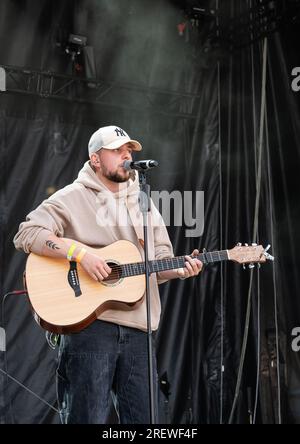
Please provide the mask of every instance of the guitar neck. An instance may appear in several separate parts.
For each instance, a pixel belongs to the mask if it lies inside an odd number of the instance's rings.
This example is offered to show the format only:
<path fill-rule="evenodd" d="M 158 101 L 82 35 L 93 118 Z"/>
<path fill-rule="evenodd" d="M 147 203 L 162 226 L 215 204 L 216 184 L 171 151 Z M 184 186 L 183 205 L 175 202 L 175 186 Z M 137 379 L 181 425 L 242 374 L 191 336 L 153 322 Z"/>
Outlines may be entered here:
<path fill-rule="evenodd" d="M 156 272 L 180 268 L 184 267 L 186 261 L 185 256 L 180 256 L 173 258 L 150 261 L 150 268 L 151 272 Z M 222 251 L 218 251 L 202 253 L 196 256 L 190 256 L 190 257 L 199 259 L 204 264 L 212 263 L 217 262 L 228 260 L 228 254 L 226 249 Z"/>
<path fill-rule="evenodd" d="M 149 269 L 150 273 L 154 273 L 172 269 L 183 268 L 186 261 L 185 256 L 180 256 L 173 258 L 169 258 L 157 260 L 153 260 L 149 261 Z M 193 256 L 193 258 L 197 258 L 205 264 L 218 262 L 225 261 L 229 259 L 227 250 L 223 250 L 221 251 L 217 251 L 201 253 L 197 256 Z M 144 262 L 133 263 L 120 265 L 117 267 L 120 269 L 122 277 L 126 277 L 138 275 L 145 274 L 145 267 Z"/>

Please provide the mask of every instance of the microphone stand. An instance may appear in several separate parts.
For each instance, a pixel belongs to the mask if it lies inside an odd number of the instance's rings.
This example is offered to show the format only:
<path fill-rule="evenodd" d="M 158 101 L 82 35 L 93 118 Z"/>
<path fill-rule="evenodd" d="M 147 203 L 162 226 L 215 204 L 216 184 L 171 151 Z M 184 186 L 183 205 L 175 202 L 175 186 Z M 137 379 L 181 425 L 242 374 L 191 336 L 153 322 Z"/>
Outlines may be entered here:
<path fill-rule="evenodd" d="M 146 284 L 146 297 L 147 319 L 147 333 L 148 355 L 149 383 L 150 407 L 150 423 L 155 425 L 155 416 L 154 393 L 153 363 L 152 334 L 151 324 L 150 295 L 149 279 L 150 273 L 149 267 L 148 250 L 148 238 L 147 215 L 150 210 L 150 187 L 146 181 L 146 170 L 144 171 L 139 171 L 139 186 L 140 184 L 139 202 L 140 210 L 143 216 L 144 247 L 144 261 Z"/>

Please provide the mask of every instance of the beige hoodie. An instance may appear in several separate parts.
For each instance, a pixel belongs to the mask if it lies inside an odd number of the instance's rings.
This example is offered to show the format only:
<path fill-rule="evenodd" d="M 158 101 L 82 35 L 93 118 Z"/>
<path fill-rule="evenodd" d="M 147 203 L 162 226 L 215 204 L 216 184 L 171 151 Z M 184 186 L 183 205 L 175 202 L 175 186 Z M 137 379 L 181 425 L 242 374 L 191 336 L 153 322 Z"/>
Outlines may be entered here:
<path fill-rule="evenodd" d="M 21 223 L 19 230 L 14 239 L 15 247 L 27 253 L 33 252 L 40 255 L 48 235 L 52 233 L 59 237 L 65 237 L 73 239 L 95 248 L 100 248 L 108 245 L 118 240 L 128 240 L 136 244 L 143 258 L 143 250 L 138 239 L 143 239 L 142 217 L 139 210 L 138 199 L 139 192 L 138 177 L 133 181 L 129 179 L 127 188 L 113 194 L 98 178 L 87 161 L 75 181 L 71 184 L 60 190 L 44 201 L 33 211 L 28 214 L 25 222 Z M 149 259 L 159 259 L 173 257 L 173 250 L 163 219 L 151 201 L 151 211 L 148 218 L 149 231 Z M 107 310 L 98 317 L 102 320 L 136 328 L 146 331 L 146 297 L 141 304 L 132 310 Z M 161 310 L 158 287 L 158 283 L 164 282 L 153 273 L 150 277 L 151 305 L 151 321 L 153 331 L 158 328 Z"/>

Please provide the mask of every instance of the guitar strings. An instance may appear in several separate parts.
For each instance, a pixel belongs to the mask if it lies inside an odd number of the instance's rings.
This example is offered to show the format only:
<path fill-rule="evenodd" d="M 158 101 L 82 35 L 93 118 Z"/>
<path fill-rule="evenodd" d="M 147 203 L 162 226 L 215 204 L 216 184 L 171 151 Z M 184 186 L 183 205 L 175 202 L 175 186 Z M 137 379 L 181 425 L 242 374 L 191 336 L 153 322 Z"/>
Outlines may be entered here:
<path fill-rule="evenodd" d="M 123 277 L 128 277 L 136 275 L 136 270 L 138 275 L 144 273 L 144 262 L 136 262 L 138 263 L 122 264 L 121 265 L 115 264 L 111 265 L 112 271 L 107 278 L 104 279 L 104 281 L 107 280 L 119 279 Z M 166 258 L 161 260 L 157 263 L 158 269 L 153 271 L 164 271 L 164 265 L 169 263 L 167 262 L 172 260 L 173 264 L 172 269 L 179 268 L 181 264 L 178 262 L 184 260 L 186 256 L 181 256 L 174 258 Z M 203 256 L 203 254 L 196 255 L 197 258 Z M 214 252 L 211 252 L 212 256 Z M 177 262 L 175 265 L 175 259 Z M 150 261 L 150 265 L 151 263 L 153 261 Z"/>
<path fill-rule="evenodd" d="M 123 277 L 128 277 L 136 275 L 135 271 L 138 271 L 137 275 L 138 274 L 143 274 L 144 272 L 144 263 L 142 262 L 137 262 L 139 263 L 123 264 L 120 265 L 116 264 L 111 265 L 112 271 L 107 278 L 103 279 L 106 280 L 119 279 Z M 164 270 L 163 263 L 162 264 L 158 264 L 158 269 L 154 271 L 163 271 Z M 171 260 L 175 259 L 178 261 L 179 259 L 183 259 L 185 257 L 181 256 L 183 257 L 175 258 L 169 258 L 169 260 Z M 177 269 L 177 264 L 173 267 Z M 163 260 L 167 262 L 168 258 Z M 161 270 L 160 270 L 160 266 L 162 267 Z"/>
<path fill-rule="evenodd" d="M 136 262 L 138 263 L 122 264 L 111 264 L 112 271 L 108 277 L 104 278 L 104 281 L 106 281 L 143 274 L 144 274 L 144 262 Z M 172 261 L 172 267 L 167 269 L 173 269 L 180 268 L 186 256 L 179 256 L 174 258 L 167 258 L 155 261 L 149 261 L 151 266 L 153 262 L 157 262 L 157 269 L 154 268 L 151 272 L 157 272 L 165 270 L 165 265 L 169 266 L 168 261 Z M 189 255 L 190 257 L 197 258 L 201 260 L 205 263 L 225 260 L 227 256 L 227 250 L 222 251 L 218 251 L 214 252 L 202 253 L 196 256 Z M 208 255 L 212 256 L 210 261 Z M 177 261 L 177 263 L 174 262 Z"/>
<path fill-rule="evenodd" d="M 115 264 L 111 264 L 112 271 L 107 278 L 103 279 L 105 280 L 122 279 L 120 278 L 144 274 L 144 262 L 136 262 L 138 263 L 122 264 L 121 265 Z M 202 253 L 196 256 L 189 255 L 190 257 L 197 258 L 201 260 L 205 263 L 220 261 L 228 259 L 227 250 L 223 250 L 221 251 L 217 251 Z M 165 265 L 169 266 L 168 261 L 172 261 L 172 267 L 167 269 L 174 269 L 178 268 L 183 265 L 180 262 L 184 261 L 185 256 L 181 256 L 173 258 L 167 258 L 155 261 L 150 261 L 150 265 L 155 262 L 156 262 L 158 268 L 150 271 L 153 272 L 165 271 Z M 174 262 L 177 261 L 177 263 Z"/>
<path fill-rule="evenodd" d="M 120 279 L 124 277 L 128 277 L 138 275 L 144 273 L 144 262 L 136 262 L 138 263 L 122 264 L 121 265 L 115 264 L 111 265 L 112 271 L 107 278 L 103 279 L 105 280 Z M 167 262 L 171 260 L 174 264 L 172 267 L 171 269 L 179 268 L 181 264 L 178 262 L 184 260 L 186 256 L 178 256 L 180 257 L 162 259 L 157 263 L 158 269 L 152 271 L 155 272 L 164 271 L 164 265 L 169 263 Z M 199 258 L 206 262 L 210 262 L 207 256 L 208 254 L 211 255 L 212 262 L 224 259 L 224 257 L 220 258 L 225 254 L 227 255 L 227 251 L 225 250 L 223 251 L 212 252 L 206 253 L 200 253 L 199 255 L 195 256 L 190 255 L 190 257 Z M 177 262 L 175 265 L 174 261 L 176 260 Z M 152 262 L 150 260 L 150 265 Z M 135 272 L 138 271 L 138 273 Z"/>

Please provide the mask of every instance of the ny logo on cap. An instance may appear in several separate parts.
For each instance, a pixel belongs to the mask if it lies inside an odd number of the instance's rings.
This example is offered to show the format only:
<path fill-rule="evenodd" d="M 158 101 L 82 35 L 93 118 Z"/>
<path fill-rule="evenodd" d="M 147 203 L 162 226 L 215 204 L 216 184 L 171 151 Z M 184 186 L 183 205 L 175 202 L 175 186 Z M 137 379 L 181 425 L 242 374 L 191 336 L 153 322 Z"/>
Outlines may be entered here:
<path fill-rule="evenodd" d="M 120 128 L 116 128 L 115 131 L 117 134 L 117 136 L 121 136 L 126 137 L 127 135 L 124 130 Z"/>

